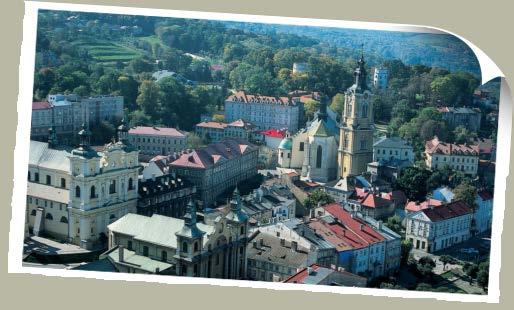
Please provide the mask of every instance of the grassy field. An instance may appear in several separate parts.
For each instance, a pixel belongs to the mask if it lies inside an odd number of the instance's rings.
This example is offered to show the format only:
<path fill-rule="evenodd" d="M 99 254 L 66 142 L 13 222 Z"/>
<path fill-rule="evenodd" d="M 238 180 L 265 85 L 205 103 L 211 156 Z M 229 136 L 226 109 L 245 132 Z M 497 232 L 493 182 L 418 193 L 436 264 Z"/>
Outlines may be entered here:
<path fill-rule="evenodd" d="M 96 60 L 102 62 L 113 62 L 120 61 L 125 62 L 142 56 L 142 53 L 138 50 L 107 41 L 93 40 L 80 40 L 73 43 L 77 46 L 86 49 L 91 57 Z"/>

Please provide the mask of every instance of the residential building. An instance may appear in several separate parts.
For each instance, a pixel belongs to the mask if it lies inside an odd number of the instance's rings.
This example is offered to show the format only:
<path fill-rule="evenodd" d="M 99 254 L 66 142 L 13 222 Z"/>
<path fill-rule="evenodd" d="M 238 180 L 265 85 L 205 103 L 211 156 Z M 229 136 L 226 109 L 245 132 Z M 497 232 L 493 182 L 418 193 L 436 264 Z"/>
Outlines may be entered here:
<path fill-rule="evenodd" d="M 280 129 L 269 129 L 261 132 L 261 133 L 264 137 L 264 139 L 265 145 L 272 149 L 277 150 L 280 144 L 285 137 L 287 132 L 288 131 L 284 129 L 278 130 Z"/>
<path fill-rule="evenodd" d="M 228 97 L 225 102 L 225 121 L 230 122 L 240 119 L 253 123 L 258 129 L 265 130 L 273 128 L 286 128 L 291 132 L 296 132 L 299 128 L 303 113 L 303 106 L 298 98 L 264 96 L 258 95 L 248 94 L 244 91 L 239 91 Z"/>
<path fill-rule="evenodd" d="M 316 115 L 316 119 L 307 127 L 298 131 L 292 138 L 288 135 L 283 139 L 278 148 L 278 165 L 283 168 L 289 168 L 301 170 L 301 177 L 305 179 L 320 182 L 327 182 L 335 179 L 337 175 L 337 139 L 327 130 L 326 126 L 327 112 L 326 114 L 327 104 L 326 100 L 322 100 L 319 111 Z"/>
<path fill-rule="evenodd" d="M 448 143 L 439 141 L 438 137 L 434 137 L 433 139 L 426 142 L 424 155 L 425 159 L 425 163 L 428 168 L 432 170 L 437 169 L 441 169 L 446 166 L 472 176 L 476 175 L 478 170 L 479 152 L 479 147 L 476 145 L 460 144 Z"/>
<path fill-rule="evenodd" d="M 303 62 L 294 62 L 293 65 L 292 73 L 295 74 L 303 74 L 308 72 L 308 64 Z"/>
<path fill-rule="evenodd" d="M 401 236 L 384 225 L 382 221 L 373 219 L 372 217 L 359 215 L 363 220 L 386 239 L 385 243 L 386 243 L 384 266 L 386 274 L 391 275 L 395 273 L 399 270 L 401 261 Z"/>
<path fill-rule="evenodd" d="M 448 107 L 439 107 L 438 110 L 442 115 L 442 118 L 447 122 L 449 126 L 453 129 L 460 126 L 464 127 L 473 132 L 476 132 L 480 130 L 481 120 L 481 113 L 479 109 L 474 109 L 466 107 Z"/>
<path fill-rule="evenodd" d="M 442 250 L 465 241 L 471 236 L 472 210 L 462 201 L 456 201 L 439 206 L 427 208 L 407 215 L 406 222 L 406 239 L 411 241 L 414 249 L 419 249 L 430 253 Z"/>
<path fill-rule="evenodd" d="M 246 251 L 248 260 L 248 271 L 247 275 L 248 279 L 252 280 L 274 282 L 281 282 L 298 272 L 309 265 L 308 254 L 308 250 L 294 241 L 287 241 L 283 238 L 270 234 L 258 231 L 252 235 L 250 242 L 247 247 Z"/>
<path fill-rule="evenodd" d="M 187 148 L 187 138 L 186 133 L 175 128 L 155 127 L 137 126 L 129 130 L 129 137 L 130 141 L 142 154 L 159 155 L 165 155 L 180 151 Z"/>
<path fill-rule="evenodd" d="M 343 286 L 348 287 L 366 287 L 367 279 L 343 270 L 337 270 L 313 264 L 301 270 L 296 274 L 283 281 L 285 283 L 311 284 L 318 285 Z"/>
<path fill-rule="evenodd" d="M 197 187 L 197 195 L 202 202 L 206 206 L 213 204 L 217 199 L 220 194 L 257 174 L 258 148 L 254 145 L 243 139 L 239 138 L 228 138 L 218 143 L 210 144 L 204 147 L 180 154 L 176 155 L 171 155 L 169 161 L 169 171 L 188 179 Z"/>
<path fill-rule="evenodd" d="M 255 127 L 251 123 L 243 121 L 241 118 L 230 123 L 216 122 L 212 121 L 208 121 L 199 123 L 195 126 L 195 130 L 196 134 L 209 143 L 214 142 L 219 142 L 223 139 L 233 137 L 238 137 L 250 141 L 253 139 L 253 134 Z"/>
<path fill-rule="evenodd" d="M 257 226 L 285 221 L 294 218 L 296 213 L 296 200 L 284 184 L 274 183 L 268 186 L 262 185 L 251 194 L 243 198 L 243 210 L 247 213 L 250 218 L 250 222 L 254 222 Z"/>
<path fill-rule="evenodd" d="M 375 88 L 383 90 L 387 88 L 388 84 L 389 72 L 387 68 L 377 67 L 374 68 L 373 81 L 373 85 Z"/>
<path fill-rule="evenodd" d="M 424 209 L 441 206 L 444 202 L 443 201 L 432 198 L 427 198 L 425 201 L 421 202 L 413 201 L 409 201 L 405 206 L 405 215 L 407 215 L 411 213 L 417 212 Z"/>
<path fill-rule="evenodd" d="M 107 239 L 107 225 L 126 214 L 132 212 L 136 212 L 138 185 L 137 181 L 139 168 L 138 153 L 128 142 L 126 138 L 126 127 L 120 126 L 118 141 L 106 145 L 101 152 L 94 151 L 89 144 L 91 132 L 85 127 L 77 134 L 81 141 L 79 147 L 72 149 L 56 145 L 55 134 L 52 134 L 49 143 L 40 142 L 31 140 L 28 173 L 27 204 L 29 216 L 29 227 L 34 235 L 44 234 L 78 245 L 86 249 L 102 247 Z"/>
<path fill-rule="evenodd" d="M 187 210 L 183 219 L 176 218 L 154 214 L 150 217 L 136 214 L 129 214 L 109 225 L 109 251 L 105 254 L 120 272 L 159 274 L 163 272 L 180 276 L 232 279 L 243 279 L 246 275 L 246 247 L 248 242 L 247 233 L 247 217 L 239 207 L 239 198 L 234 196 L 230 212 L 210 223 L 202 223 L 197 221 L 196 204 L 190 201 L 187 206 Z"/>
<path fill-rule="evenodd" d="M 386 270 L 386 261 L 387 239 L 378 232 L 371 226 L 352 212 L 346 211 L 340 204 L 335 203 L 313 209 L 308 226 L 318 234 L 336 247 L 338 254 L 337 266 L 342 267 L 347 271 L 369 278 L 373 278 L 387 274 L 391 270 Z M 392 271 L 396 266 L 390 265 Z"/>
<path fill-rule="evenodd" d="M 382 220 L 386 219 L 394 214 L 395 210 L 395 204 L 393 200 L 387 199 L 376 193 L 372 192 L 368 192 L 363 199 L 360 200 L 358 204 L 354 206 L 358 206 L 357 210 L 353 210 L 359 212 L 366 216 L 376 219 Z"/>
<path fill-rule="evenodd" d="M 137 208 L 137 213 L 143 215 L 150 216 L 156 214 L 178 218 L 181 218 L 185 215 L 187 203 L 195 197 L 196 193 L 196 188 L 189 180 L 170 174 L 160 176 L 147 179 L 139 178 L 139 188 Z"/>
<path fill-rule="evenodd" d="M 483 190 L 478 192 L 476 199 L 477 206 L 473 213 L 474 227 L 474 233 L 480 234 L 486 232 L 490 230 L 492 226 L 492 222 L 493 202 L 494 198 L 492 192 L 485 190 Z"/>
<path fill-rule="evenodd" d="M 338 176 L 344 178 L 350 175 L 359 175 L 367 170 L 367 164 L 373 161 L 373 134 L 374 128 L 373 113 L 372 94 L 368 89 L 364 57 L 362 55 L 358 62 L 358 66 L 354 72 L 355 80 L 354 84 L 345 92 L 345 100 L 340 130 L 340 138 L 338 156 Z"/>
<path fill-rule="evenodd" d="M 387 163 L 400 166 L 401 162 L 407 162 L 411 166 L 414 162 L 414 158 L 413 147 L 404 140 L 398 137 L 388 137 L 384 136 L 377 141 L 373 145 L 373 161 Z"/>

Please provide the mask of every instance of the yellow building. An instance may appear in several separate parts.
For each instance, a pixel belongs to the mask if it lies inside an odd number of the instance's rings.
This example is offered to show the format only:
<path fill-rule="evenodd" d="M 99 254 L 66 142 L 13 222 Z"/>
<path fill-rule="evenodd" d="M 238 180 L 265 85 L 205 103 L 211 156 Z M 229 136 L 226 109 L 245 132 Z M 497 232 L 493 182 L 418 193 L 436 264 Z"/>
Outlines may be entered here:
<path fill-rule="evenodd" d="M 366 71 L 364 67 L 365 62 L 362 55 L 358 62 L 358 66 L 354 72 L 355 82 L 345 93 L 345 100 L 340 131 L 340 140 L 338 154 L 338 163 L 339 167 L 338 172 L 338 177 L 345 177 L 349 175 L 358 175 L 366 171 L 368 163 L 373 162 L 373 129 L 374 131 L 372 94 L 368 88 L 366 77 Z"/>

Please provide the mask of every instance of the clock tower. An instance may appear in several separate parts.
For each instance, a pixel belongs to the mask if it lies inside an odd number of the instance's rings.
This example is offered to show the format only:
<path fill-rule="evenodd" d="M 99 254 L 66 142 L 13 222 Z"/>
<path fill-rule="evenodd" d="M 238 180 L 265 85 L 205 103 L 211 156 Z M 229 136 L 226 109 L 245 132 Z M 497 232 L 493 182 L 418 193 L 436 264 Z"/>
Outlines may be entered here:
<path fill-rule="evenodd" d="M 373 161 L 373 129 L 374 131 L 372 94 L 369 90 L 367 84 L 364 58 L 362 54 L 358 62 L 358 66 L 354 72 L 355 82 L 345 93 L 345 100 L 340 129 L 340 140 L 338 154 L 338 176 L 344 178 L 350 175 L 359 175 L 367 170 L 367 164 Z"/>

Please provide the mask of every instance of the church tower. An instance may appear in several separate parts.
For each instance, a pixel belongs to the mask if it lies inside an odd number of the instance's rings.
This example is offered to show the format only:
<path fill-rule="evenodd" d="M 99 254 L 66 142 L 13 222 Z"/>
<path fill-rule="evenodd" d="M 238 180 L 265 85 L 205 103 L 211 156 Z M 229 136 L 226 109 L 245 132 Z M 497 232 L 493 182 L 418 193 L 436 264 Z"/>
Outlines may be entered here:
<path fill-rule="evenodd" d="M 366 77 L 365 63 L 363 53 L 358 62 L 358 66 L 354 72 L 355 82 L 345 93 L 345 100 L 340 130 L 340 140 L 338 153 L 339 177 L 346 177 L 349 175 L 358 175 L 367 170 L 367 164 L 373 160 L 373 132 L 374 128 L 373 119 L 373 109 L 372 94 L 368 88 Z"/>

